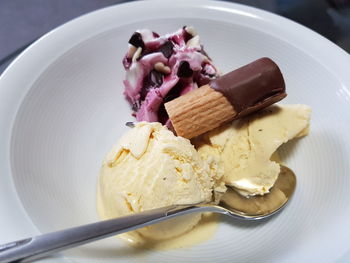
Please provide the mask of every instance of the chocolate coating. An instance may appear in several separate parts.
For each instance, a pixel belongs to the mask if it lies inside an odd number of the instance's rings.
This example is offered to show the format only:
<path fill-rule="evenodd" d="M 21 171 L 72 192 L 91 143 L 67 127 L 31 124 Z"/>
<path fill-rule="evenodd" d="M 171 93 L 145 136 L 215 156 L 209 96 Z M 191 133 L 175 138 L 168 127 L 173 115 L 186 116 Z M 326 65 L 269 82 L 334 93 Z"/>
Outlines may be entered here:
<path fill-rule="evenodd" d="M 266 107 L 282 99 L 287 96 L 285 89 L 285 83 L 281 72 L 278 66 L 271 59 L 264 57 L 226 74 L 210 82 L 210 86 L 217 91 L 221 92 L 228 100 L 232 105 L 237 114 L 235 118 L 241 117 L 258 110 Z"/>

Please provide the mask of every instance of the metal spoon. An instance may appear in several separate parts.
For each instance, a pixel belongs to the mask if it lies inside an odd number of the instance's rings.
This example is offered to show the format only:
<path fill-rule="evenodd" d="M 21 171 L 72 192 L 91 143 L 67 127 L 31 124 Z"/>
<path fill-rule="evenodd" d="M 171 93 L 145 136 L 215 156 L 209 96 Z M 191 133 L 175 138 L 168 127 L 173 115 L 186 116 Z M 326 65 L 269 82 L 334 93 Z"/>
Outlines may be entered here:
<path fill-rule="evenodd" d="M 209 212 L 220 213 L 237 219 L 250 220 L 257 220 L 269 217 L 283 208 L 293 194 L 296 184 L 296 178 L 292 170 L 286 167 L 281 165 L 281 173 L 270 193 L 264 196 L 256 196 L 248 198 L 241 196 L 232 189 L 224 195 L 223 200 L 220 205 L 210 204 L 175 205 L 146 211 L 136 214 L 90 224 L 50 233 L 5 244 L 0 245 L 0 262 L 26 262 L 43 257 L 56 252 L 122 233 L 160 222 L 177 216 L 201 212 Z"/>

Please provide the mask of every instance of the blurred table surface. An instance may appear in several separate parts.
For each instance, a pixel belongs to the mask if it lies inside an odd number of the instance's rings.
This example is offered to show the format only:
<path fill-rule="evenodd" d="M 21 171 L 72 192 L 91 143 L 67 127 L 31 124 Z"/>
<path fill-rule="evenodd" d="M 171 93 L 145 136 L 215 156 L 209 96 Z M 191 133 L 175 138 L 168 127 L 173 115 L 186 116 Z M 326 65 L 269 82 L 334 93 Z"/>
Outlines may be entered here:
<path fill-rule="evenodd" d="M 124 0 L 21 0 L 0 0 L 0 75 L 11 61 L 31 43 L 41 36 L 58 26 L 66 22 L 83 14 L 108 6 L 130 1 Z M 332 41 L 345 50 L 350 53 L 350 0 L 230 0 L 226 0 L 226 2 L 233 2 L 256 7 L 278 14 L 300 23 L 314 30 Z"/>

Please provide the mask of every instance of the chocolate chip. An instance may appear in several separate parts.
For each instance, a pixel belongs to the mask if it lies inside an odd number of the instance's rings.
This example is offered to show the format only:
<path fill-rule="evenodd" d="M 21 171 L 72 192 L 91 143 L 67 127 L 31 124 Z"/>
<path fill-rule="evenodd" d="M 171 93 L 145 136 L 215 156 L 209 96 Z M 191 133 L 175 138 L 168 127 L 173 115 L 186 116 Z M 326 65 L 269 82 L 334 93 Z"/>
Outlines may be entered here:
<path fill-rule="evenodd" d="M 183 82 L 183 81 L 180 80 L 165 96 L 163 99 L 163 103 L 165 103 L 174 99 L 181 96 L 180 95 L 182 90 L 185 85 Z"/>
<path fill-rule="evenodd" d="M 202 74 L 210 78 L 214 78 L 217 76 L 214 74 L 207 73 L 203 68 L 201 71 L 201 75 Z"/>
<path fill-rule="evenodd" d="M 163 45 L 160 46 L 159 51 L 162 52 L 165 57 L 168 58 L 172 55 L 173 51 L 173 46 L 174 46 L 172 42 L 170 41 L 165 42 Z"/>
<path fill-rule="evenodd" d="M 187 32 L 185 28 L 187 27 L 185 26 L 183 26 L 183 35 L 185 43 L 190 39 L 194 36 L 193 35 Z"/>
<path fill-rule="evenodd" d="M 165 103 L 170 101 L 178 97 L 179 97 L 179 95 L 171 94 L 168 95 L 163 98 L 163 102 Z"/>
<path fill-rule="evenodd" d="M 143 101 L 151 89 L 156 88 L 161 86 L 163 82 L 163 74 L 155 70 L 153 70 L 144 78 L 141 92 L 140 93 L 140 97 L 141 101 Z"/>
<path fill-rule="evenodd" d="M 159 72 L 155 70 L 152 70 L 150 73 L 150 83 L 153 87 L 154 86 L 158 87 L 162 85 L 163 81 L 163 74 L 162 74 Z"/>
<path fill-rule="evenodd" d="M 159 34 L 153 31 L 152 32 L 154 38 L 158 38 L 161 36 Z"/>
<path fill-rule="evenodd" d="M 135 126 L 134 122 L 126 122 L 125 124 L 127 127 L 134 128 Z"/>
<path fill-rule="evenodd" d="M 146 46 L 145 45 L 142 39 L 142 35 L 138 32 L 134 32 L 134 33 L 131 37 L 128 43 L 136 47 L 141 47 L 142 49 Z"/>
<path fill-rule="evenodd" d="M 132 110 L 136 112 L 140 109 L 139 108 L 138 103 L 133 103 L 132 106 Z"/>
<path fill-rule="evenodd" d="M 177 75 L 178 77 L 187 78 L 192 76 L 193 75 L 193 71 L 190 66 L 188 62 L 186 61 L 182 61 L 181 60 L 180 65 L 178 69 Z"/>
<path fill-rule="evenodd" d="M 158 119 L 158 122 L 163 123 L 161 124 L 165 125 L 169 118 L 169 117 L 166 110 L 165 109 L 164 103 L 162 103 L 159 108 L 158 111 L 157 115 Z"/>

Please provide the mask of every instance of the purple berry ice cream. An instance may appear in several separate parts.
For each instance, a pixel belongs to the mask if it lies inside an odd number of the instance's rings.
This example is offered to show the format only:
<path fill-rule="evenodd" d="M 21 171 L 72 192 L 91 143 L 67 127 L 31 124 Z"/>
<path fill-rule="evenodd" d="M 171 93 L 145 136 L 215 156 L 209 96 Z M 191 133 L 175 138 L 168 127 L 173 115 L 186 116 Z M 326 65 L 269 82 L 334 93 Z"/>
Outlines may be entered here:
<path fill-rule="evenodd" d="M 199 38 L 193 27 L 186 26 L 173 33 L 161 36 L 156 33 L 149 30 L 137 30 L 131 37 L 129 41 L 129 49 L 123 60 L 123 64 L 126 71 L 126 76 L 124 81 L 125 89 L 124 94 L 132 106 L 133 114 L 138 121 L 158 122 L 171 126 L 164 104 L 169 101 L 203 85 L 208 84 L 210 80 L 215 78 L 219 75 L 218 71 L 205 51 L 200 43 Z"/>

